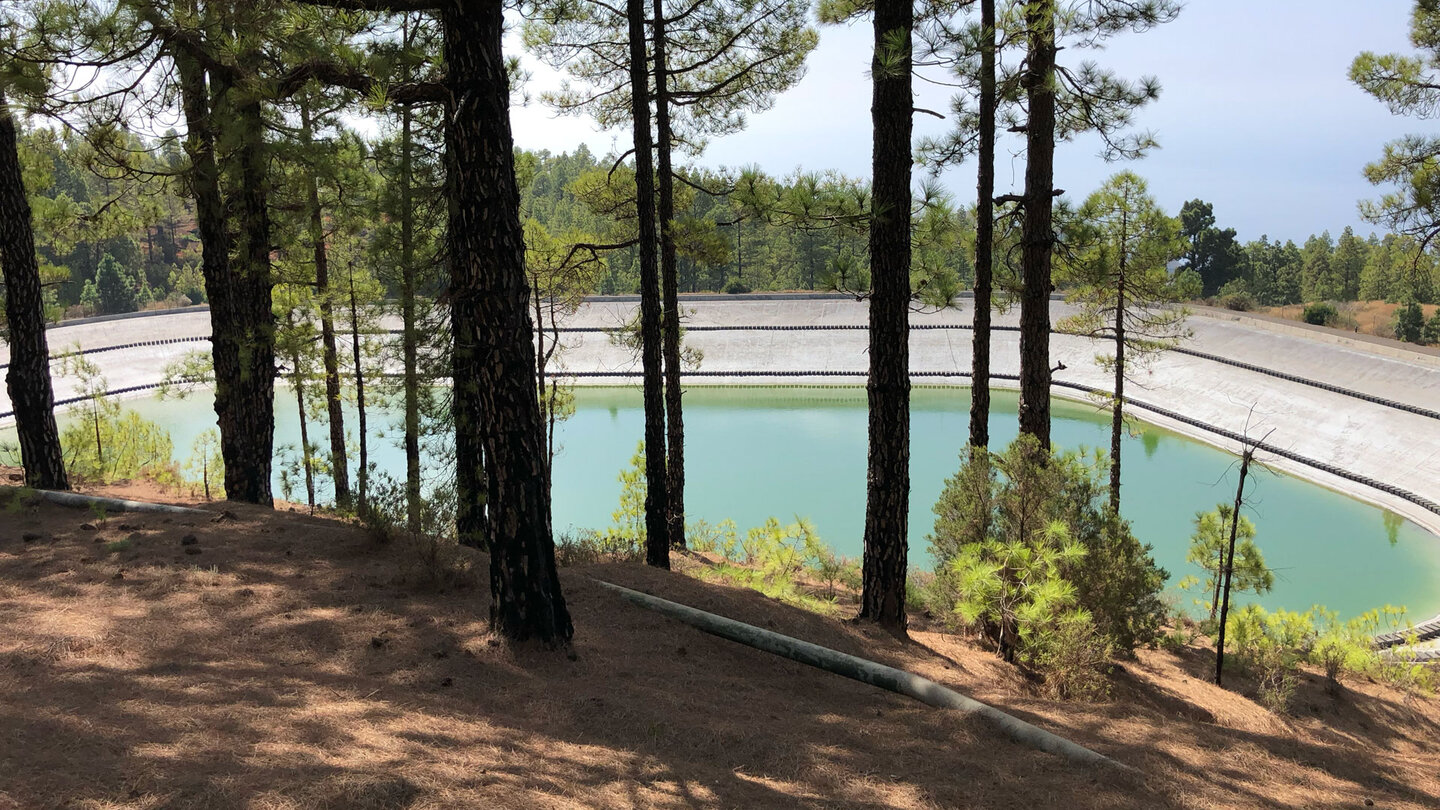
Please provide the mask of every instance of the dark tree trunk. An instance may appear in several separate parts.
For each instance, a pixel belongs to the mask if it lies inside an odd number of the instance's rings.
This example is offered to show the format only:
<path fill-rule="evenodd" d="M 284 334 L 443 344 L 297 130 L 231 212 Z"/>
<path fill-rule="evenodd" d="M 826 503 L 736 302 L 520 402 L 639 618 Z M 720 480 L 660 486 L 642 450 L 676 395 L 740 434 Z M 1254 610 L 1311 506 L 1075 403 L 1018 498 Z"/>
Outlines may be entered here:
<path fill-rule="evenodd" d="M 1249 466 L 1252 460 L 1256 448 L 1252 445 L 1243 449 L 1239 478 L 1232 516 L 1227 551 L 1222 561 L 1223 565 L 1219 622 L 1216 650 L 1216 660 L 1215 681 L 1216 685 L 1222 685 L 1224 653 L 1232 574 L 1238 530 L 1238 523 L 1244 501 L 1244 488 Z"/>
<path fill-rule="evenodd" d="M 1019 422 L 1021 432 L 1034 435 L 1045 450 L 1050 449 L 1050 398 L 1051 370 L 1049 354 L 1051 271 L 1053 235 L 1053 168 L 1055 128 L 1055 0 L 1037 0 L 1027 5 L 1025 14 L 1028 44 L 1028 67 L 1023 82 L 1027 94 L 1028 116 L 1026 127 L 1027 157 L 1022 234 L 1022 290 L 1020 298 L 1020 389 Z"/>
<path fill-rule="evenodd" d="M 909 303 L 912 103 L 910 56 L 913 9 L 910 0 L 879 0 L 875 3 L 872 113 L 873 129 L 873 198 L 869 248 L 872 268 L 872 294 L 869 306 L 869 435 L 868 478 L 863 560 L 862 618 L 873 620 L 897 635 L 906 635 L 907 520 L 909 489 L 909 396 L 908 307 Z M 903 54 L 885 54 L 897 33 L 903 35 Z"/>
<path fill-rule="evenodd" d="M 661 333 L 662 310 L 658 274 L 653 149 L 651 137 L 644 0 L 627 0 L 630 71 L 633 113 L 640 271 L 640 332 L 642 352 L 644 409 L 645 413 L 646 517 L 646 560 L 651 566 L 669 568 L 668 487 L 666 453 L 666 428 L 663 392 Z"/>
<path fill-rule="evenodd" d="M 290 358 L 292 365 L 292 383 L 294 390 L 299 421 L 301 459 L 305 482 L 308 506 L 313 514 L 315 505 L 315 492 L 313 464 L 309 439 L 308 420 L 305 403 L 305 383 L 301 370 L 301 354 L 298 346 Z"/>
<path fill-rule="evenodd" d="M 338 367 L 339 363 L 329 276 L 328 255 L 325 240 L 323 213 L 320 201 L 316 172 L 312 171 L 308 177 L 309 233 L 312 244 L 315 273 L 315 287 L 319 304 L 330 452 L 336 505 L 342 509 L 350 509 L 351 499 L 343 413 Z M 312 130 L 307 107 L 302 106 L 302 132 L 306 146 L 310 145 Z"/>
<path fill-rule="evenodd" d="M 680 310 L 678 302 L 678 280 L 677 253 L 673 230 L 674 208 L 674 178 L 672 172 L 672 138 L 665 50 L 667 46 L 663 0 L 654 0 L 654 59 L 657 144 L 658 211 L 663 305 L 663 345 L 665 405 L 667 424 L 667 534 L 670 547 L 685 549 L 684 470 L 684 431 L 682 403 L 680 335 Z"/>
<path fill-rule="evenodd" d="M 274 323 L 270 307 L 270 282 L 268 274 L 268 226 L 265 241 L 255 246 L 253 234 L 247 241 L 247 254 L 240 257 L 243 272 L 232 271 L 228 233 L 216 159 L 212 101 L 223 99 L 228 89 L 222 81 L 209 82 L 201 63 L 181 47 L 174 52 L 188 134 L 185 146 L 191 162 L 189 178 L 195 201 L 196 220 L 202 248 L 202 267 L 212 324 L 212 350 L 216 383 L 215 407 L 220 431 L 226 493 L 229 499 L 271 505 L 270 479 L 273 429 Z M 258 200 L 264 218 L 264 169 L 254 148 L 241 149 L 246 178 L 260 173 L 256 188 L 244 190 L 247 214 Z M 253 253 L 266 250 L 263 271 L 253 265 Z M 253 137 L 260 138 L 263 130 L 256 130 Z"/>
<path fill-rule="evenodd" d="M 509 115 L 509 82 L 502 48 L 503 8 L 500 2 L 468 3 L 452 0 L 443 7 L 444 53 L 453 105 L 446 117 L 448 183 L 451 199 L 449 230 L 458 500 L 457 529 L 462 543 L 489 546 L 493 626 L 512 641 L 535 637 L 549 644 L 567 645 L 574 631 L 555 568 L 550 493 L 545 485 L 543 435 L 534 377 L 535 360 L 528 306 L 523 239 Z"/>
<path fill-rule="evenodd" d="M 400 184 L 401 189 L 401 296 L 404 405 L 404 442 L 406 465 L 406 503 L 408 528 L 413 532 L 420 531 L 421 495 L 421 471 L 419 441 L 419 388 L 418 349 L 419 341 L 416 304 L 417 272 L 414 259 L 415 223 L 413 204 L 413 114 L 408 104 L 402 111 Z"/>
<path fill-rule="evenodd" d="M 990 387 L 989 382 L 992 311 L 993 227 L 994 166 L 996 98 L 995 53 L 995 0 L 980 0 L 983 36 L 980 81 L 977 190 L 977 213 L 972 360 L 972 399 L 970 417 L 970 443 L 972 447 L 987 448 L 989 436 Z"/>
<path fill-rule="evenodd" d="M 352 263 L 348 270 L 351 338 L 356 394 L 358 427 L 359 455 L 357 470 L 357 507 L 360 514 L 364 515 L 367 510 L 368 476 L 368 448 L 367 417 L 358 312 L 358 308 L 353 278 L 354 268 Z"/>
<path fill-rule="evenodd" d="M 1120 513 L 1121 465 L 1126 348 L 1125 321 L 1124 316 L 1126 304 L 1126 223 L 1122 213 L 1121 235 L 1116 296 L 1116 308 L 1114 324 L 1115 345 L 1114 396 L 1112 407 L 1110 488 L 1110 508 L 1118 521 Z"/>
<path fill-rule="evenodd" d="M 6 99 L 0 88 L 0 268 L 3 272 L 8 339 L 11 354 L 5 382 L 14 413 L 26 485 L 43 489 L 69 489 L 53 408 L 53 397 L 41 280 L 35 250 L 30 207 L 26 195 L 18 152 L 17 129 Z"/>
<path fill-rule="evenodd" d="M 268 157 L 264 138 L 265 126 L 259 102 L 248 100 L 235 110 L 240 140 L 238 152 L 240 192 L 240 244 L 236 253 L 240 261 L 235 304 L 243 337 L 237 360 L 238 371 L 232 418 L 237 419 L 242 446 L 234 473 L 227 459 L 227 495 L 235 500 L 272 505 L 271 470 L 273 454 L 275 354 L 275 325 L 272 307 L 271 241 L 268 202 Z M 237 477 L 236 488 L 231 487 L 230 478 Z"/>

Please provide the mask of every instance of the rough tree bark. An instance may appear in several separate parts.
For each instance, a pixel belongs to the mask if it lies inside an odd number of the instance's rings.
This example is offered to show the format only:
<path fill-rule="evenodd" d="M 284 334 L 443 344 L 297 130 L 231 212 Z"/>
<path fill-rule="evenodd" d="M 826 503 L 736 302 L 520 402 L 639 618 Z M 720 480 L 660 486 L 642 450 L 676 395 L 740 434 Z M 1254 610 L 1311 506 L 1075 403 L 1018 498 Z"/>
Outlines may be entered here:
<path fill-rule="evenodd" d="M 682 402 L 677 253 L 673 230 L 674 208 L 674 182 L 672 162 L 672 137 L 666 56 L 665 10 L 663 0 L 654 0 L 653 47 L 654 57 L 659 238 L 663 305 L 663 346 L 665 406 L 667 425 L 667 533 L 670 546 L 677 549 L 685 548 L 684 469 L 684 431 Z"/>
<path fill-rule="evenodd" d="M 215 407 L 220 431 L 226 493 L 229 499 L 272 505 L 270 486 L 273 420 L 274 328 L 268 273 L 261 279 L 231 270 L 231 246 L 216 159 L 212 100 L 222 99 L 229 89 L 224 79 L 208 77 L 200 62 L 182 46 L 173 49 L 187 129 L 186 149 L 191 163 L 189 181 L 195 201 L 196 219 L 202 250 L 201 264 L 211 316 L 213 359 L 216 383 Z M 247 171 L 261 170 L 263 184 L 263 167 L 249 166 Z M 263 187 L 255 189 L 264 205 Z"/>
<path fill-rule="evenodd" d="M 662 317 L 656 251 L 657 246 L 653 154 L 650 121 L 648 61 L 646 55 L 645 0 L 627 0 L 636 184 L 640 269 L 640 323 L 645 421 L 646 507 L 646 560 L 649 565 L 669 569 L 668 500 L 669 491 L 666 456 L 666 428 L 664 407 L 661 347 Z"/>
<path fill-rule="evenodd" d="M 504 26 L 503 3 L 449 1 L 441 6 L 447 83 L 453 100 L 445 125 L 450 194 L 451 315 L 454 338 L 454 411 L 456 430 L 458 510 L 457 527 L 462 543 L 489 546 L 492 595 L 491 618 L 496 631 L 513 640 L 537 638 L 548 644 L 567 645 L 574 631 L 555 568 L 550 493 L 545 485 L 543 431 L 534 377 L 535 360 L 524 259 L 524 244 L 509 117 L 509 82 L 501 44 Z M 483 502 L 488 488 L 488 521 Z"/>
<path fill-rule="evenodd" d="M 17 128 L 4 94 L 0 88 L 0 269 L 3 275 L 10 362 L 5 381 L 15 417 L 26 486 L 44 489 L 69 489 L 53 408 L 53 395 L 41 280 L 35 250 L 30 208 L 25 190 L 18 151 Z"/>
<path fill-rule="evenodd" d="M 970 446 L 980 448 L 988 448 L 989 432 L 990 390 L 989 386 L 992 309 L 994 158 L 996 127 L 995 9 L 994 0 L 981 0 L 981 21 L 984 40 L 982 44 L 979 107 L 977 194 L 977 212 L 972 359 L 972 375 L 970 423 Z"/>
<path fill-rule="evenodd" d="M 910 0 L 876 0 L 874 15 L 874 56 L 872 61 L 873 185 L 870 242 L 872 293 L 869 305 L 869 445 L 861 617 L 876 622 L 898 636 L 906 635 L 905 591 L 907 568 L 907 519 L 909 488 L 909 396 L 908 309 L 909 305 L 912 101 L 910 58 L 913 9 Z"/>
<path fill-rule="evenodd" d="M 1051 370 L 1049 354 L 1051 273 L 1053 240 L 1053 170 L 1055 127 L 1055 0 L 1036 0 L 1026 5 L 1025 16 L 1028 45 L 1027 68 L 1023 81 L 1027 96 L 1028 118 L 1025 128 L 1027 149 L 1022 236 L 1022 289 L 1020 297 L 1020 388 L 1019 423 L 1021 432 L 1034 435 L 1043 449 L 1050 449 L 1050 398 Z"/>
<path fill-rule="evenodd" d="M 235 473 L 238 489 L 231 489 L 232 466 L 227 459 L 226 487 L 229 498 L 272 506 L 271 471 L 273 452 L 275 354 L 275 322 L 272 307 L 271 232 L 268 202 L 269 171 L 263 114 L 259 100 L 247 99 L 236 107 L 235 120 L 240 141 L 237 153 L 238 162 L 240 243 L 237 252 L 239 263 L 234 302 L 243 339 L 236 360 L 238 374 L 231 418 L 237 421 L 241 438 Z"/>

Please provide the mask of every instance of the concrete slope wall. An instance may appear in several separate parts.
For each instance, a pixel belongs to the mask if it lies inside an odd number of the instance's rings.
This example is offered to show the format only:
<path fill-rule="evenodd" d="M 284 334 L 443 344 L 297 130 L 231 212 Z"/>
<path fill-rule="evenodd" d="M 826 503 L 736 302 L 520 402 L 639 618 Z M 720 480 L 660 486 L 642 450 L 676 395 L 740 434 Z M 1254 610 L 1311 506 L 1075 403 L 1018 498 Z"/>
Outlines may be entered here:
<path fill-rule="evenodd" d="M 1270 444 L 1440 502 L 1440 421 L 1196 356 L 1171 352 L 1159 357 L 1126 387 L 1132 397 L 1230 431 L 1270 436 Z M 686 301 L 687 344 L 704 352 L 703 377 L 693 384 L 836 382 L 827 372 L 864 372 L 868 365 L 866 333 L 860 328 L 764 332 L 753 327 L 865 325 L 866 304 L 839 297 L 754 300 L 736 299 Z M 1440 362 L 1392 344 L 1377 350 L 1362 342 L 1346 345 L 1251 319 L 1195 316 L 1189 322 L 1195 333 L 1187 348 L 1440 411 Z M 208 334 L 208 315 L 200 311 L 59 328 L 51 332 L 52 348 L 57 352 L 76 342 L 88 348 L 164 339 L 202 338 Z M 159 382 L 165 364 L 206 345 L 203 341 L 136 348 L 90 355 L 115 389 Z M 972 334 L 965 328 L 916 329 L 911 336 L 912 371 L 962 373 L 969 371 Z M 637 358 L 599 332 L 566 332 L 562 366 L 570 371 L 624 375 L 640 370 Z M 1055 378 L 1109 391 L 1110 377 L 1094 360 L 1106 347 L 1080 337 L 1055 335 L 1051 359 L 1066 366 Z M 1395 497 L 1281 458 L 1274 465 L 1389 507 L 1440 533 L 1440 517 Z M 590 302 L 565 323 L 572 329 L 614 329 L 632 317 L 636 304 L 628 299 Z M 992 370 L 999 375 L 1018 373 L 1018 333 L 1000 330 L 993 335 Z M 972 311 L 964 304 L 958 309 L 912 315 L 916 326 L 967 327 Z M 1210 432 L 1136 409 L 1137 416 L 1232 450 L 1235 443 Z M 711 377 L 726 372 L 814 372 L 814 377 Z M 1015 326 L 1014 311 L 997 316 L 997 326 Z M 59 380 L 57 397 L 72 395 L 73 383 Z M 1073 310 L 1057 301 L 1051 316 L 1057 320 Z M 622 378 L 587 378 L 581 382 L 620 382 Z M 0 391 L 0 412 L 9 411 L 8 398 Z M 863 385 L 863 377 L 851 376 L 841 381 Z M 1057 388 L 1057 395 L 1077 397 L 1078 393 Z M 8 352 L 0 347 L 0 364 L 8 361 Z"/>

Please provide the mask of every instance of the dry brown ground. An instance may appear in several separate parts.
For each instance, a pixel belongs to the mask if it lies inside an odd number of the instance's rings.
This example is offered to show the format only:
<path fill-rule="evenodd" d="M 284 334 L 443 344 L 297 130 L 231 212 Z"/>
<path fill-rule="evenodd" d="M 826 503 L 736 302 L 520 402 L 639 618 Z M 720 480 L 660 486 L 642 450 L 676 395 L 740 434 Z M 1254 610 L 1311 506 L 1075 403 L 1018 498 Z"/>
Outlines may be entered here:
<path fill-rule="evenodd" d="M 562 572 L 576 624 L 575 660 L 529 646 L 512 648 L 488 634 L 483 588 L 435 586 L 404 548 L 380 545 L 352 525 L 294 514 L 235 507 L 221 520 L 113 514 L 100 526 L 88 512 L 23 502 L 0 490 L 0 581 L 0 808 L 148 808 L 813 807 L 1306 807 L 1440 807 L 1440 707 L 1431 699 L 1410 703 L 1374 683 L 1352 684 L 1335 699 L 1310 675 L 1300 690 L 1295 717 L 1281 718 L 1202 680 L 1211 663 L 1204 651 L 1144 652 L 1118 675 L 1116 700 L 1098 706 L 1041 701 L 1015 672 L 959 638 L 923 631 L 907 646 L 864 628 L 791 608 L 753 593 L 630 565 L 587 566 Z M 590 582 L 597 576 L 932 677 L 1141 769 L 1141 778 L 1089 771 L 1007 742 L 966 718 L 711 637 L 626 603 Z M 129 537 L 130 549 L 110 552 L 103 543 Z"/>
<path fill-rule="evenodd" d="M 1394 338 L 1395 311 L 1402 305 L 1383 301 L 1360 301 L 1356 302 L 1342 302 L 1335 305 L 1342 317 L 1353 322 L 1354 326 L 1335 327 L 1343 331 L 1354 331 L 1358 328 L 1359 333 L 1385 338 Z M 1262 307 L 1255 310 L 1260 313 L 1295 321 L 1303 322 L 1304 305 L 1290 305 L 1279 307 Z M 1433 305 L 1421 305 L 1428 321 L 1440 307 Z"/>

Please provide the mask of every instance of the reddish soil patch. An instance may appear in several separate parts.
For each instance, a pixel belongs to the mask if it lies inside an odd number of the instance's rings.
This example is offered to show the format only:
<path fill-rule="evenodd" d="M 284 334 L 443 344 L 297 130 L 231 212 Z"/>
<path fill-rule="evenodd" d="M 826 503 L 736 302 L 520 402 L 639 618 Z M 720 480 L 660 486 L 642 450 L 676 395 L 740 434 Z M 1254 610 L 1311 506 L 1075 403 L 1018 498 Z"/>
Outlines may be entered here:
<path fill-rule="evenodd" d="M 757 594 L 631 565 L 591 565 L 562 572 L 576 624 L 575 658 L 529 646 L 511 647 L 487 632 L 487 594 L 459 575 L 439 583 L 405 546 L 379 546 L 367 533 L 342 522 L 231 505 L 214 519 L 118 514 L 100 524 L 87 512 L 33 502 L 0 490 L 0 718 L 0 807 L 167 808 L 780 807 L 1347 807 L 1428 808 L 1440 805 L 1440 705 L 1362 682 L 1331 698 L 1312 675 L 1299 690 L 1297 717 L 1281 718 L 1202 680 L 1210 660 L 1203 649 L 1143 653 L 1118 675 L 1115 701 L 1091 706 L 1041 700 L 1017 673 L 962 639 L 923 630 L 906 646 L 863 627 L 803 612 Z M 593 584 L 595 576 L 927 675 L 1141 769 L 1140 778 L 1088 770 L 1000 739 L 983 724 L 712 637 L 631 605 Z"/>

